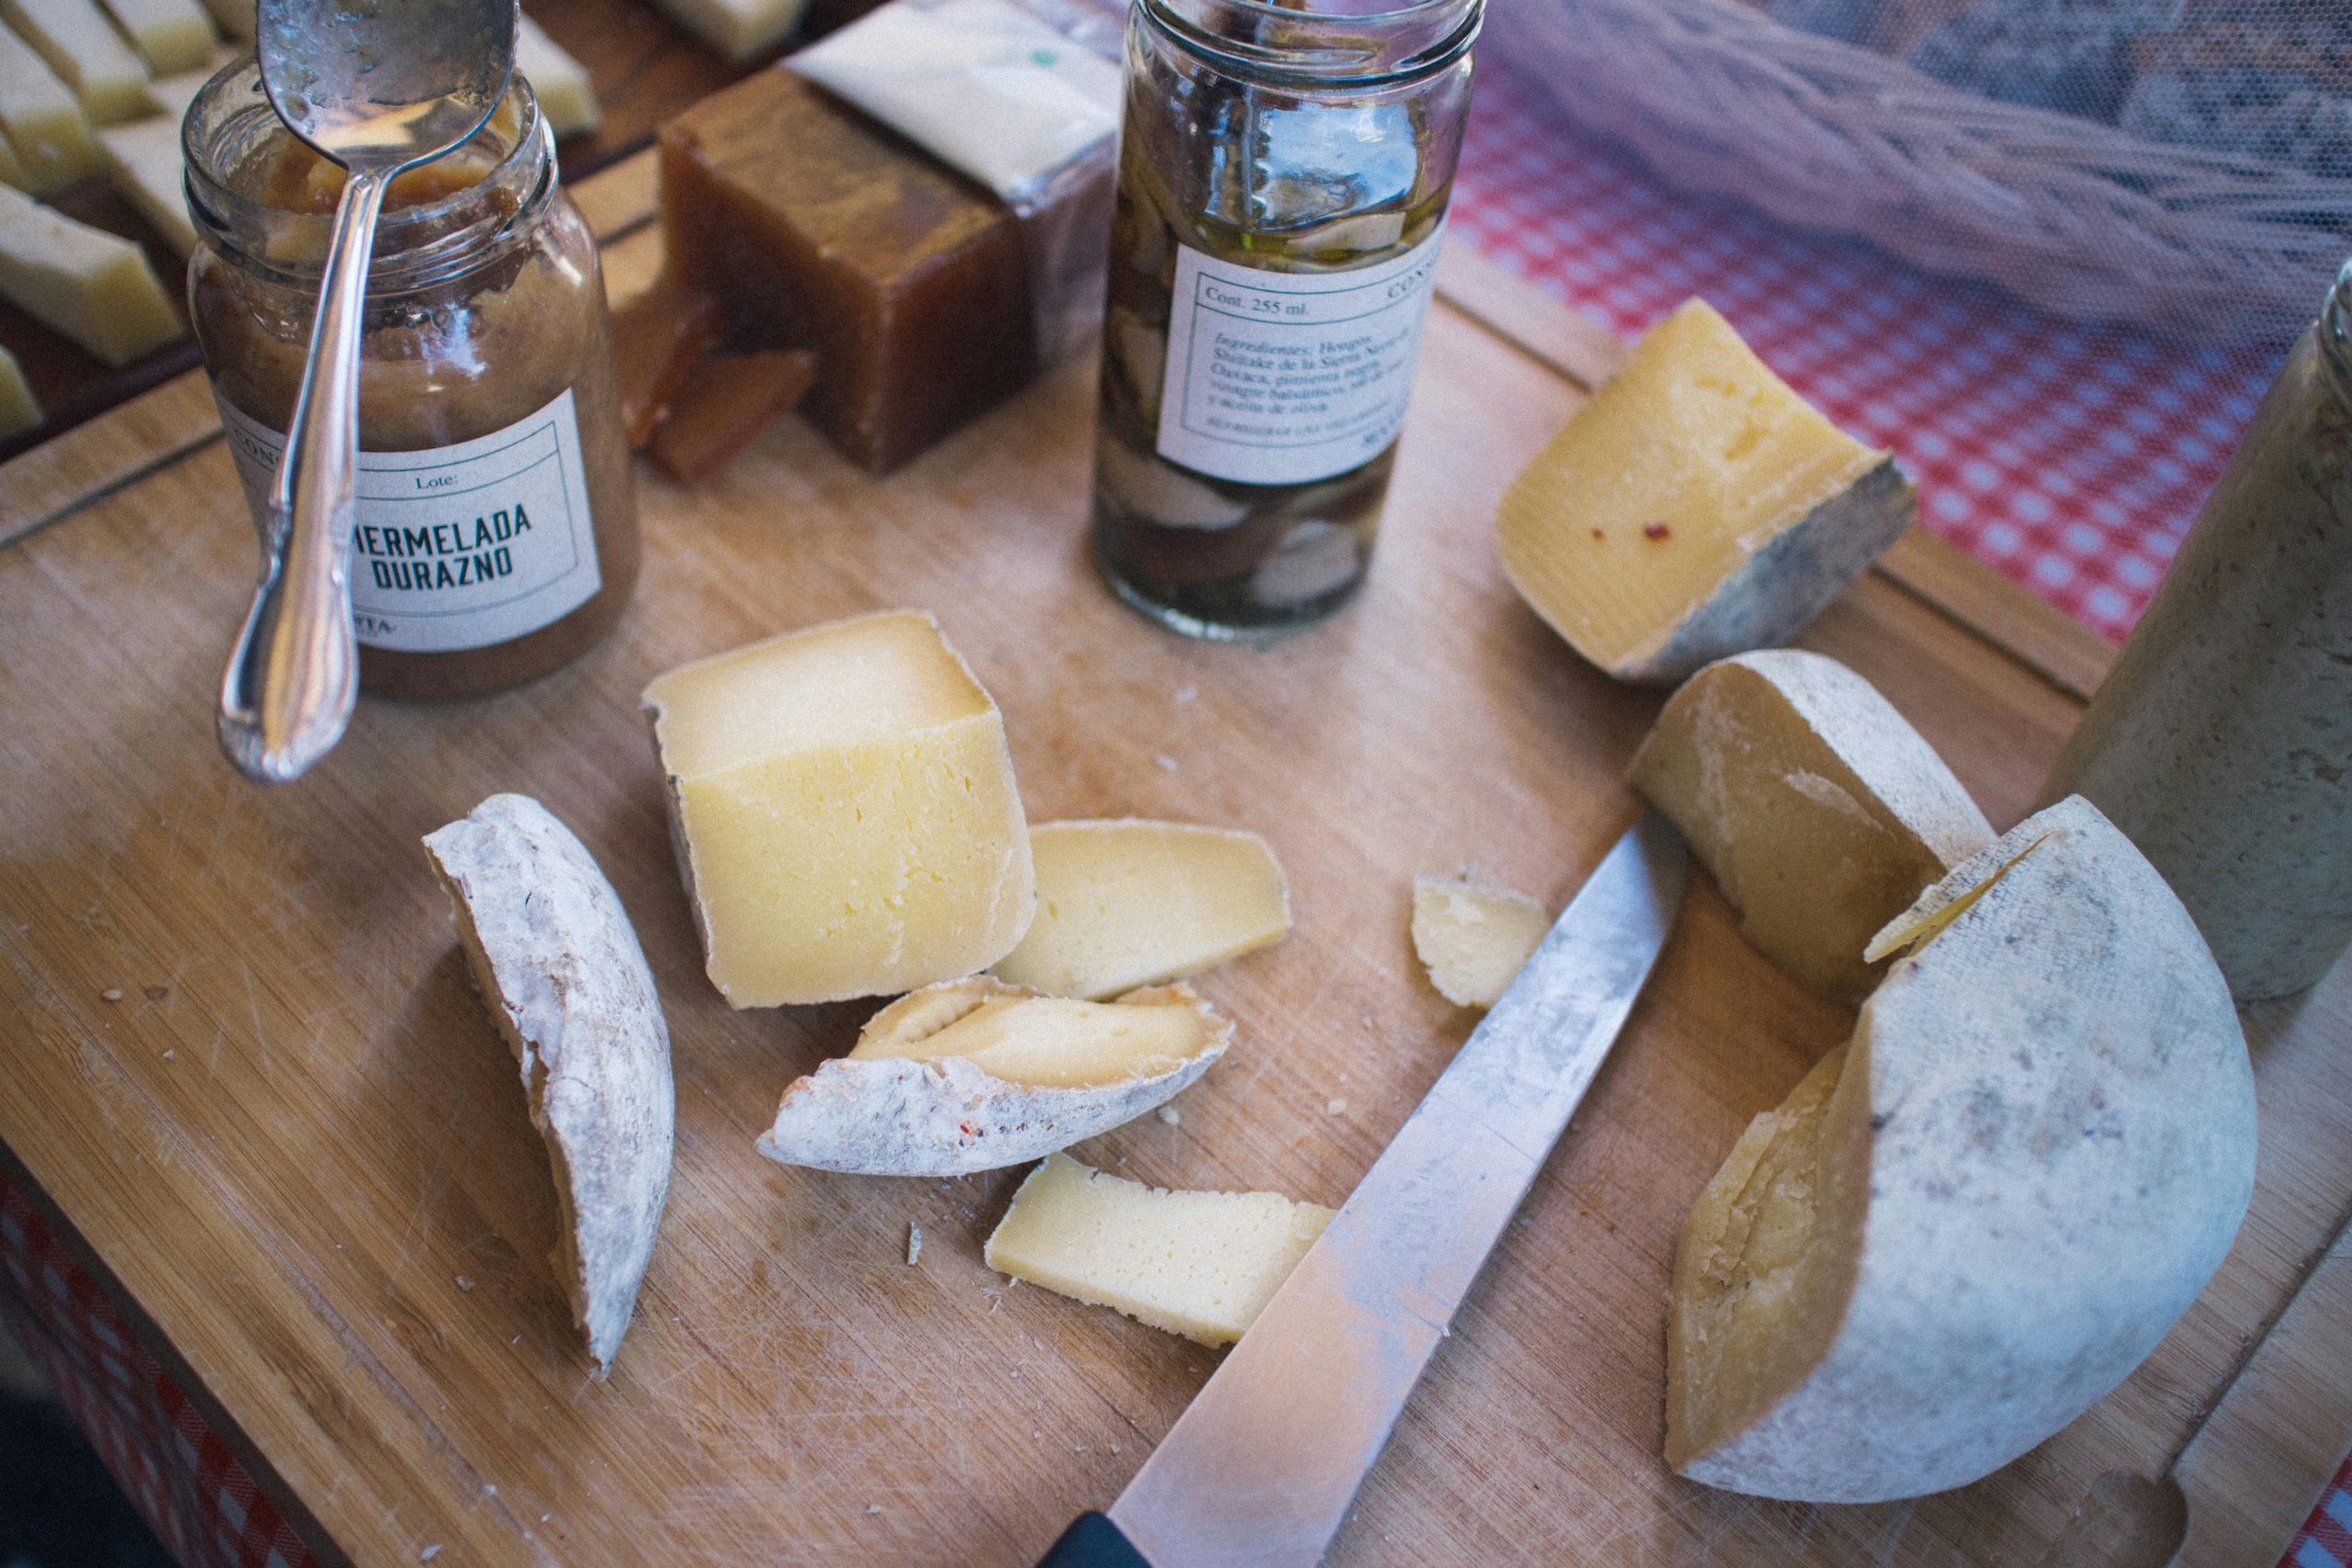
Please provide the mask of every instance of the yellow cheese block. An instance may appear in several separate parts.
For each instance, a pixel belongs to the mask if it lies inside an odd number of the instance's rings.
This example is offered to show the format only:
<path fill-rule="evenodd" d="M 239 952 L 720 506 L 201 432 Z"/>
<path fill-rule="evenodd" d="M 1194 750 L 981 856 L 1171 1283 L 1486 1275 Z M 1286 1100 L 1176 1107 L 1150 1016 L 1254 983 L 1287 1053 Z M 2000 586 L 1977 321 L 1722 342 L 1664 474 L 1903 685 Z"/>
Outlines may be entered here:
<path fill-rule="evenodd" d="M 587 71 L 528 17 L 518 14 L 515 66 L 530 85 L 552 134 L 559 137 L 594 130 L 600 119 L 600 108 Z"/>
<path fill-rule="evenodd" d="M 1505 571 L 1524 599 L 1587 660 L 1620 679 L 1655 683 L 1679 680 L 1713 659 L 1787 641 L 1908 526 L 1917 513 L 1915 492 L 1890 456 L 1846 436 L 1775 376 L 1710 305 L 1693 299 L 1645 335 L 1625 363 L 1516 479 L 1498 509 L 1496 536 Z"/>
<path fill-rule="evenodd" d="M 1554 918 L 1537 901 L 1512 890 L 1482 886 L 1469 881 L 1424 876 L 1416 879 L 1410 928 L 1414 946 L 1433 987 L 1456 1006 L 1492 1008 L 1549 931 Z"/>
<path fill-rule="evenodd" d="M 757 55 L 785 38 L 798 22 L 808 0 L 659 0 L 663 10 L 727 59 L 739 63 Z"/>
<path fill-rule="evenodd" d="M 194 0 L 104 0 L 105 7 L 154 73 L 194 71 L 209 63 L 217 39 L 211 22 Z"/>
<path fill-rule="evenodd" d="M 644 692 L 667 782 L 674 837 L 712 981 L 736 1008 L 826 1001 L 900 992 L 985 969 L 1017 943 L 1034 914 L 1033 860 L 1000 712 L 927 614 L 902 611 L 873 615 L 783 636 L 669 671 Z"/>
<path fill-rule="evenodd" d="M 43 422 L 44 415 L 17 360 L 8 350 L 0 346 L 0 440 L 16 435 L 37 427 Z"/>
<path fill-rule="evenodd" d="M 30 46 L 0 26 L 0 123 L 23 177 L 11 177 L 5 183 L 37 195 L 47 195 L 96 174 L 105 166 L 87 118 L 71 90 Z"/>
<path fill-rule="evenodd" d="M 1030 831 L 1039 898 L 1037 917 L 1020 944 L 995 966 L 999 978 L 1053 996 L 1099 998 L 1189 976 L 1279 940 L 1292 925 L 1286 881 L 1270 845 L 1257 834 L 1187 824 L 1133 819 L 1076 820 L 1038 825 Z"/>
<path fill-rule="evenodd" d="M 231 39 L 249 42 L 254 39 L 256 31 L 256 0 L 205 0 L 205 4 L 222 33 Z"/>
<path fill-rule="evenodd" d="M 110 365 L 123 365 L 180 336 L 185 330 L 143 251 L 125 239 L 66 218 L 7 186 L 0 186 L 0 294 Z"/>
<path fill-rule="evenodd" d="M 112 184 L 127 201 L 185 258 L 194 251 L 198 240 L 184 197 L 184 164 L 178 118 L 158 117 L 104 129 L 97 132 Z"/>
<path fill-rule="evenodd" d="M 0 17 L 22 39 L 32 47 L 74 91 L 93 124 L 112 124 L 142 117 L 154 107 L 145 87 L 150 72 L 92 0 L 0 0 Z"/>
<path fill-rule="evenodd" d="M 5 124 L 0 124 L 0 182 L 20 190 L 30 190 L 32 186 L 31 177 L 5 133 Z"/>
<path fill-rule="evenodd" d="M 1057 1153 L 1047 1157 L 1023 1182 L 986 1247 L 986 1262 L 1001 1272 L 1091 1304 L 1109 1306 L 1150 1325 L 1212 1346 L 1238 1339 L 1328 1224 L 1335 1211 L 1268 1192 L 1231 1193 L 1157 1189 L 1098 1171 Z"/>

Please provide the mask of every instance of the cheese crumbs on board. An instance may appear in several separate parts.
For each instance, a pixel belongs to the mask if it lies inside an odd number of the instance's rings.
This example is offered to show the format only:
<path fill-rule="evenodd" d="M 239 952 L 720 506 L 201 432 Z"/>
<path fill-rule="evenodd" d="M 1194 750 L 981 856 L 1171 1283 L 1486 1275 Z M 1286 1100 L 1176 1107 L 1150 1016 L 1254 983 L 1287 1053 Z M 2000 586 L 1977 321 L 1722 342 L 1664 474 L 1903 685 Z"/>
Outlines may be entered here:
<path fill-rule="evenodd" d="M 1416 953 L 1434 987 L 1455 1006 L 1491 1008 L 1549 931 L 1553 919 L 1541 904 L 1519 892 L 1460 880 L 1424 875 L 1415 880 L 1410 931 Z"/>
<path fill-rule="evenodd" d="M 1026 1178 L 986 1246 L 986 1263 L 999 1271 L 1091 1304 L 1108 1306 L 1146 1324 L 1214 1347 L 1238 1340 L 1329 1223 L 1335 1211 L 1268 1192 L 1209 1192 L 1159 1189 L 1103 1173 L 1057 1153 Z"/>

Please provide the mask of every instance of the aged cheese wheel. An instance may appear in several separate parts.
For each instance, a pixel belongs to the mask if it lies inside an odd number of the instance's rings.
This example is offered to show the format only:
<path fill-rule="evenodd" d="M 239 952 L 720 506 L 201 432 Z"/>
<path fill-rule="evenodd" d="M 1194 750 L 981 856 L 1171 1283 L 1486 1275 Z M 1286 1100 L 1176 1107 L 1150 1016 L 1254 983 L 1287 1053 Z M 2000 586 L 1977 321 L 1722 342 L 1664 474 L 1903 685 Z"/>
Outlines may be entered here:
<path fill-rule="evenodd" d="M 652 977 L 620 900 L 587 851 L 560 820 L 529 796 L 502 793 L 424 840 L 452 907 L 458 933 L 492 1020 L 518 1061 L 532 1121 L 548 1145 L 561 1214 L 555 1260 L 600 1376 L 608 1370 L 629 1322 L 666 1199 L 672 1164 L 675 1101 L 667 1031 Z"/>
<path fill-rule="evenodd" d="M 1741 918 L 1749 942 L 1799 983 L 1838 999 L 1859 1001 L 1877 980 L 1881 969 L 1864 958 L 1864 945 L 1925 888 L 1993 840 L 1991 826 L 1941 759 L 1872 686 L 1837 660 L 1802 650 L 1778 649 L 1726 658 L 1696 673 L 1669 700 L 1632 765 L 1634 786 L 1675 822 Z"/>
<path fill-rule="evenodd" d="M 1946 877 L 1893 934 L 1914 944 L 1864 1006 L 1849 1045 L 1823 1061 L 1778 1110 L 1758 1117 L 1694 1205 L 1679 1239 L 1669 1303 L 1666 1459 L 1679 1473 L 1721 1488 L 1786 1499 L 1865 1503 L 1919 1495 L 1967 1483 L 2032 1448 L 2079 1415 L 2132 1371 L 2188 1307 L 2225 1254 L 2252 1193 L 2256 1122 L 2251 1066 L 2227 990 L 2191 919 L 2143 856 L 2089 804 L 2073 796 L 2030 818 Z"/>

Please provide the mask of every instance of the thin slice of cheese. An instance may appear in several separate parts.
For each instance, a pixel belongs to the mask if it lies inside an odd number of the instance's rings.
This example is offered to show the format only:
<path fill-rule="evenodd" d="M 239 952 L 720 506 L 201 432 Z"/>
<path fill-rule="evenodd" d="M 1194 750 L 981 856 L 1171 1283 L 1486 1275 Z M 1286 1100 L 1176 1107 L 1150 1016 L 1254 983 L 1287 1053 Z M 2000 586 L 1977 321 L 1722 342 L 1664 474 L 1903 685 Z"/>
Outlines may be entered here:
<path fill-rule="evenodd" d="M 187 210 L 184 188 L 184 164 L 178 119 L 158 117 L 101 130 L 97 134 L 107 163 L 110 180 L 126 200 L 185 258 L 194 252 L 198 238 Z"/>
<path fill-rule="evenodd" d="M 1433 987 L 1454 1005 L 1484 1009 L 1493 1007 L 1548 931 L 1554 919 L 1542 904 L 1518 892 L 1460 880 L 1424 875 L 1415 880 L 1410 930 L 1414 946 Z"/>
<path fill-rule="evenodd" d="M 1619 679 L 1654 683 L 1679 680 L 1714 658 L 1781 643 L 1796 633 L 1911 524 L 1916 494 L 1891 457 L 1846 436 L 1769 370 L 1712 307 L 1693 299 L 1645 334 L 1626 361 L 1513 483 L 1498 509 L 1496 537 L 1505 571 L 1526 602 L 1586 659 Z"/>
<path fill-rule="evenodd" d="M 1882 973 L 1864 947 L 1925 888 L 1994 840 L 1990 825 L 1946 764 L 1883 695 L 1852 671 L 1823 655 L 1780 649 L 1720 660 L 1694 675 L 1667 704 L 1632 765 L 1633 785 L 1674 821 L 1742 919 L 1743 931 L 1757 949 L 1803 986 L 1833 998 L 1858 1002 Z"/>
<path fill-rule="evenodd" d="M 102 172 L 105 163 L 89 123 L 72 90 L 31 47 L 5 28 L 0 28 L 0 126 L 25 175 L 6 182 L 38 196 L 49 194 Z"/>
<path fill-rule="evenodd" d="M 204 0 L 221 33 L 231 39 L 249 43 L 256 37 L 256 0 Z"/>
<path fill-rule="evenodd" d="M 0 0 L 0 16 L 23 40 L 31 46 L 74 92 L 85 114 L 95 125 L 112 124 L 142 117 L 154 108 L 145 85 L 151 73 L 92 0 Z"/>
<path fill-rule="evenodd" d="M 1012 950 L 1030 923 L 1035 906 L 1031 852 L 1000 712 L 926 613 L 880 613 L 782 636 L 667 672 L 644 691 L 667 784 L 674 840 L 712 981 L 736 1008 L 826 1001 L 899 992 L 982 970 Z"/>
<path fill-rule="evenodd" d="M 192 0 L 104 0 L 105 8 L 155 74 L 195 71 L 210 62 L 217 38 L 207 13 Z"/>
<path fill-rule="evenodd" d="M 1269 1192 L 1231 1193 L 1157 1189 L 1095 1170 L 1057 1153 L 1046 1160 L 1023 1182 L 984 1249 L 987 1264 L 1001 1272 L 1092 1304 L 1109 1306 L 1152 1326 L 1213 1346 L 1238 1340 L 1327 1226 L 1335 1211 Z"/>
<path fill-rule="evenodd" d="M 17 435 L 40 426 L 45 416 L 15 355 L 0 345 L 0 440 Z"/>
<path fill-rule="evenodd" d="M 552 134 L 559 138 L 595 130 L 600 120 L 600 108 L 588 72 L 526 15 L 518 15 L 515 64 L 531 86 Z"/>
<path fill-rule="evenodd" d="M 798 22 L 808 0 L 659 0 L 662 9 L 730 62 L 741 63 L 781 42 Z"/>
<path fill-rule="evenodd" d="M 127 240 L 65 217 L 11 189 L 0 186 L 0 294 L 111 366 L 124 365 L 181 336 L 185 328 L 142 250 Z"/>
<path fill-rule="evenodd" d="M 1254 832 L 1129 818 L 1046 823 L 1030 829 L 1039 902 L 1036 918 L 1022 942 L 994 967 L 999 978 L 1054 996 L 1098 998 L 1192 975 L 1277 941 L 1292 925 L 1286 880 L 1269 843 Z"/>

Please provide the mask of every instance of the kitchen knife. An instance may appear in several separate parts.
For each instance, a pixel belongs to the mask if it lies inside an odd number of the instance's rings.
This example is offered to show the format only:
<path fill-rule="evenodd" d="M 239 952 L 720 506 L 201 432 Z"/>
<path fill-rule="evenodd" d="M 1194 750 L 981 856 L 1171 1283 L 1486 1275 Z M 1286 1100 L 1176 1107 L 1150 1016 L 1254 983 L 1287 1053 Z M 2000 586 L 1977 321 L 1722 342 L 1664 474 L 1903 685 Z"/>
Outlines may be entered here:
<path fill-rule="evenodd" d="M 1670 931 L 1687 875 L 1687 852 L 1672 825 L 1650 812 L 1618 840 L 1309 1251 L 1108 1512 L 1081 1516 L 1042 1562 L 1039 1568 L 1305 1568 L 1320 1561 L 1453 1314 L 1610 1050 Z"/>

